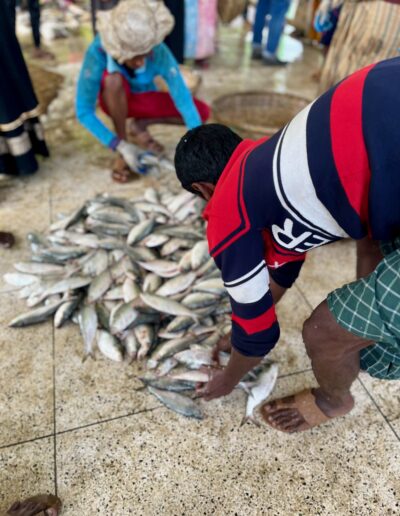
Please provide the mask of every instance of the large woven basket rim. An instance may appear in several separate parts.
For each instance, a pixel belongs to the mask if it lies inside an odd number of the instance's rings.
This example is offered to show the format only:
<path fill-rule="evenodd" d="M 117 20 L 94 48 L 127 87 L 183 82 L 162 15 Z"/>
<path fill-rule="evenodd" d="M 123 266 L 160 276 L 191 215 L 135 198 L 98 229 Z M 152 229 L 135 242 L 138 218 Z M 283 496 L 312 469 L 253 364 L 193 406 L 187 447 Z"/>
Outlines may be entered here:
<path fill-rule="evenodd" d="M 284 98 L 290 101 L 295 101 L 301 103 L 302 105 L 299 110 L 303 109 L 310 101 L 306 98 L 301 96 L 289 93 L 283 93 L 267 90 L 250 90 L 242 92 L 233 92 L 222 95 L 215 99 L 212 104 L 213 117 L 216 121 L 225 125 L 236 127 L 244 131 L 260 133 L 274 133 L 281 128 L 277 126 L 260 125 L 242 122 L 239 122 L 219 112 L 219 104 L 234 97 L 237 98 L 255 96 L 268 96 L 282 99 Z"/>

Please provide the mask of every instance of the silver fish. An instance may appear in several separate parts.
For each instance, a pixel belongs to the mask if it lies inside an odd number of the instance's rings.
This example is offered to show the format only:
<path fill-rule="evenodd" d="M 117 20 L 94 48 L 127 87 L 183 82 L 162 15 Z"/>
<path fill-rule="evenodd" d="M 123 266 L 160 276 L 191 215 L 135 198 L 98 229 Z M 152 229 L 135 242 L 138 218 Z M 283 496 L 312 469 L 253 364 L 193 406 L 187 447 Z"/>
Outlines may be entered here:
<path fill-rule="evenodd" d="M 107 269 L 104 271 L 91 282 L 88 290 L 87 299 L 88 303 L 93 303 L 102 297 L 109 288 L 112 282 L 112 277 L 110 271 Z"/>
<path fill-rule="evenodd" d="M 76 296 L 62 303 L 61 305 L 57 310 L 54 316 L 54 324 L 56 328 L 60 327 L 68 320 L 69 320 L 75 310 L 76 310 L 82 299 L 82 296 Z"/>
<path fill-rule="evenodd" d="M 187 381 L 197 383 L 207 383 L 209 380 L 209 373 L 198 370 L 192 370 L 190 371 L 186 371 L 173 374 L 169 377 L 177 381 Z"/>
<path fill-rule="evenodd" d="M 42 295 L 43 298 L 47 297 L 54 294 L 62 293 L 66 292 L 70 290 L 75 290 L 86 286 L 93 280 L 89 277 L 81 276 L 75 276 L 68 278 L 64 279 L 56 283 L 47 289 L 45 291 Z"/>
<path fill-rule="evenodd" d="M 141 243 L 147 247 L 153 248 L 154 247 L 158 247 L 166 243 L 171 238 L 167 235 L 157 233 L 153 233 L 142 239 Z"/>
<path fill-rule="evenodd" d="M 13 265 L 17 271 L 38 276 L 59 275 L 66 272 L 64 267 L 60 265 L 43 263 L 31 262 L 19 262 Z"/>
<path fill-rule="evenodd" d="M 182 330 L 184 330 L 190 327 L 193 323 L 193 318 L 190 316 L 177 316 L 167 325 L 166 330 L 168 332 L 178 332 Z"/>
<path fill-rule="evenodd" d="M 221 278 L 214 278 L 206 280 L 197 283 L 193 285 L 193 291 L 196 291 L 208 293 L 215 294 L 220 296 L 226 293 L 226 290 L 224 286 L 223 282 Z"/>
<path fill-rule="evenodd" d="M 148 377 L 144 376 L 139 378 L 145 385 L 153 387 L 158 389 L 163 390 L 174 392 L 180 392 L 192 390 L 194 389 L 195 385 L 194 383 L 190 382 L 175 380 L 168 377 L 164 377 L 152 376 Z"/>
<path fill-rule="evenodd" d="M 9 324 L 10 327 L 22 327 L 42 322 L 54 313 L 62 303 L 64 301 L 60 300 L 50 305 L 45 305 L 38 308 L 29 312 L 22 314 L 13 319 Z"/>
<path fill-rule="evenodd" d="M 108 266 L 108 256 L 107 252 L 103 249 L 99 249 L 94 253 L 90 259 L 86 261 L 82 267 L 82 273 L 85 275 L 94 276 L 98 276 L 106 270 Z"/>
<path fill-rule="evenodd" d="M 85 350 L 84 361 L 89 355 L 94 359 L 93 345 L 96 334 L 98 321 L 96 311 L 93 305 L 86 305 L 82 307 L 79 316 L 79 323 L 84 342 L 84 346 Z"/>
<path fill-rule="evenodd" d="M 123 351 L 117 339 L 112 335 L 106 331 L 100 329 L 97 333 L 97 344 L 98 348 L 103 355 L 107 358 L 114 361 L 119 362 L 123 361 Z"/>
<path fill-rule="evenodd" d="M 4 281 L 8 284 L 13 286 L 22 287 L 30 285 L 38 282 L 38 278 L 35 276 L 30 274 L 18 273 L 7 273 L 3 275 L 3 277 Z"/>
<path fill-rule="evenodd" d="M 132 361 L 136 359 L 139 348 L 139 343 L 135 335 L 135 334 L 134 330 L 130 330 L 125 336 L 124 341 L 126 353 L 131 362 Z"/>
<path fill-rule="evenodd" d="M 272 363 L 265 371 L 261 373 L 256 383 L 251 387 L 247 402 L 245 415 L 241 423 L 241 426 L 248 421 L 258 424 L 254 417 L 254 411 L 262 402 L 266 400 L 271 393 L 274 387 L 278 377 L 278 373 L 279 369 L 277 363 Z"/>
<path fill-rule="evenodd" d="M 197 369 L 203 366 L 209 366 L 213 364 L 212 354 L 209 349 L 196 348 L 192 347 L 191 348 L 180 352 L 175 354 L 174 357 L 180 363 L 192 369 Z"/>
<path fill-rule="evenodd" d="M 101 222 L 90 217 L 88 217 L 85 222 L 86 228 L 92 231 L 97 234 L 97 233 L 110 236 L 123 236 L 128 235 L 130 225 L 110 223 Z"/>
<path fill-rule="evenodd" d="M 140 241 L 152 231 L 155 222 L 153 218 L 139 223 L 131 229 L 127 238 L 127 244 L 132 245 Z"/>
<path fill-rule="evenodd" d="M 202 413 L 200 409 L 191 398 L 178 393 L 160 390 L 153 387 L 149 386 L 148 391 L 152 394 L 162 403 L 168 408 L 178 413 L 187 417 L 192 417 L 198 419 L 203 419 Z"/>
<path fill-rule="evenodd" d="M 171 278 L 179 274 L 179 270 L 177 264 L 173 262 L 165 260 L 153 260 L 149 262 L 138 261 L 139 265 L 148 271 L 153 272 L 159 276 L 166 278 Z"/>
<path fill-rule="evenodd" d="M 218 297 L 213 294 L 211 294 L 200 292 L 188 294 L 182 301 L 182 304 L 187 307 L 194 310 L 194 309 L 206 307 L 218 303 Z"/>
<path fill-rule="evenodd" d="M 131 325 L 137 318 L 139 314 L 131 305 L 130 303 L 123 303 L 115 310 L 111 313 L 110 318 L 110 330 L 113 335 L 117 334 L 123 331 Z"/>
<path fill-rule="evenodd" d="M 190 336 L 185 336 L 181 338 L 169 340 L 162 344 L 158 346 L 154 353 L 152 354 L 151 359 L 155 362 L 159 362 L 174 355 L 179 352 L 184 350 L 188 348 L 193 341 L 193 338 Z"/>
<path fill-rule="evenodd" d="M 193 248 L 191 256 L 191 265 L 193 270 L 197 269 L 210 258 L 208 249 L 208 245 L 207 241 L 201 241 L 197 242 Z"/>
<path fill-rule="evenodd" d="M 140 289 L 138 285 L 131 278 L 127 277 L 124 282 L 122 286 L 123 297 L 126 304 L 127 303 L 131 301 L 132 301 L 137 298 L 140 294 Z"/>
<path fill-rule="evenodd" d="M 190 247 L 191 244 L 186 240 L 181 238 L 175 238 L 177 237 L 173 238 L 172 238 L 164 244 L 161 248 L 160 253 L 162 257 L 165 257 L 170 255 L 174 253 L 179 249 L 182 248 L 186 248 Z"/>
<path fill-rule="evenodd" d="M 185 274 L 181 274 L 178 276 L 167 281 L 156 291 L 156 295 L 168 297 L 178 293 L 184 291 L 195 281 L 196 277 L 195 273 L 189 273 Z"/>
<path fill-rule="evenodd" d="M 98 302 L 100 303 L 96 303 L 95 307 L 98 319 L 99 325 L 106 330 L 109 331 L 109 325 L 110 313 L 106 306 L 102 303 Z"/>
<path fill-rule="evenodd" d="M 134 328 L 134 333 L 137 340 L 139 344 L 139 348 L 137 356 L 138 360 L 144 359 L 148 354 L 153 344 L 154 340 L 154 331 L 153 327 L 147 324 L 140 324 Z"/>
<path fill-rule="evenodd" d="M 189 309 L 177 302 L 163 297 L 152 294 L 147 293 L 143 293 L 139 296 L 145 304 L 151 307 L 160 312 L 165 313 L 172 315 L 184 315 L 192 317 L 194 319 L 196 319 L 196 315 L 189 310 Z"/>
<path fill-rule="evenodd" d="M 54 223 L 50 226 L 50 231 L 53 231 L 61 229 L 66 229 L 70 226 L 74 224 L 82 218 L 84 214 L 86 209 L 86 205 L 84 205 L 69 215 Z"/>
<path fill-rule="evenodd" d="M 178 266 L 180 272 L 187 272 L 191 270 L 191 263 L 192 249 L 191 249 L 185 253 L 180 260 Z"/>
<path fill-rule="evenodd" d="M 157 367 L 156 374 L 157 376 L 161 377 L 166 375 L 173 369 L 178 365 L 178 361 L 172 357 L 170 357 L 166 359 Z"/>
<path fill-rule="evenodd" d="M 161 286 L 162 282 L 162 280 L 159 276 L 154 273 L 148 273 L 145 277 L 144 281 L 143 282 L 143 292 L 153 293 L 157 291 L 157 289 Z"/>

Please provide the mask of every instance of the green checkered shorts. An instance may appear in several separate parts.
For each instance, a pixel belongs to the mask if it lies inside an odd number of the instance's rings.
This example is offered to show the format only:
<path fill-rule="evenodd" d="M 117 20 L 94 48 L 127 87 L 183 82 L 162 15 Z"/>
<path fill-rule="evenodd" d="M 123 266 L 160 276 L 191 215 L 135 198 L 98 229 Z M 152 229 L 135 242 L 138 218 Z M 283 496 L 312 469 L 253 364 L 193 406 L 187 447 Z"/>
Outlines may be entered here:
<path fill-rule="evenodd" d="M 328 307 L 338 323 L 348 331 L 358 336 L 376 343 L 360 351 L 360 367 L 372 376 L 381 379 L 400 379 L 400 236 L 393 241 L 380 243 L 384 258 L 370 275 L 333 291 L 327 297 Z"/>

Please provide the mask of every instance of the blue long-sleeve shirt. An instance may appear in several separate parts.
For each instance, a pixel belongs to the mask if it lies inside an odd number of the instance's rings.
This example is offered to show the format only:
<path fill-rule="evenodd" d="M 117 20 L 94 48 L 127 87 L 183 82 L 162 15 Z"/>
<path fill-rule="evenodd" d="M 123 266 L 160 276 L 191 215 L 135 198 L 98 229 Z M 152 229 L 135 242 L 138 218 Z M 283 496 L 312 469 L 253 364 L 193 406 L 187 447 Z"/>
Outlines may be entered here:
<path fill-rule="evenodd" d="M 157 45 L 146 59 L 143 67 L 136 70 L 133 76 L 129 74 L 125 67 L 119 64 L 103 49 L 100 37 L 97 35 L 87 50 L 85 56 L 78 80 L 76 100 L 76 112 L 78 120 L 104 145 L 109 146 L 114 142 L 116 136 L 96 115 L 96 107 L 101 85 L 101 81 L 104 71 L 111 73 L 117 72 L 123 75 L 129 83 L 132 92 L 139 93 L 157 90 L 154 80 L 155 76 L 159 75 L 166 81 L 169 91 L 177 109 L 181 114 L 185 124 L 190 129 L 202 124 L 201 120 L 190 91 L 186 85 L 179 70 L 178 64 L 167 46 L 163 43 Z"/>

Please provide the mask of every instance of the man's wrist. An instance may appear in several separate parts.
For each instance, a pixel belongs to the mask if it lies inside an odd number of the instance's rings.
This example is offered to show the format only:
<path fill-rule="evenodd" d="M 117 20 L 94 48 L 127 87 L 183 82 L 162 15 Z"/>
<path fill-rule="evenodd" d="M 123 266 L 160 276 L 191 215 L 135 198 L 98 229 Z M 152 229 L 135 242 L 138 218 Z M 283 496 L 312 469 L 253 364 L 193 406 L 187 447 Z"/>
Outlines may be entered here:
<path fill-rule="evenodd" d="M 121 139 L 117 136 L 115 136 L 108 145 L 111 150 L 116 151 L 116 150 L 118 146 L 121 141 Z"/>

